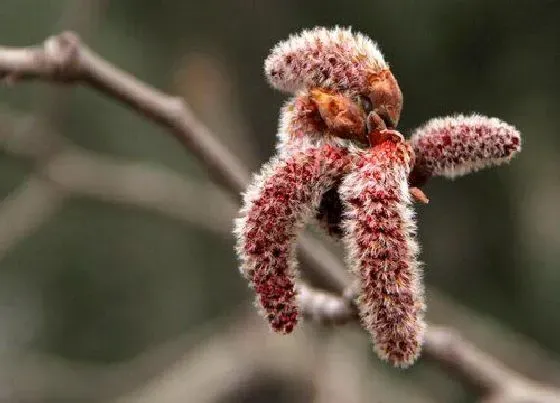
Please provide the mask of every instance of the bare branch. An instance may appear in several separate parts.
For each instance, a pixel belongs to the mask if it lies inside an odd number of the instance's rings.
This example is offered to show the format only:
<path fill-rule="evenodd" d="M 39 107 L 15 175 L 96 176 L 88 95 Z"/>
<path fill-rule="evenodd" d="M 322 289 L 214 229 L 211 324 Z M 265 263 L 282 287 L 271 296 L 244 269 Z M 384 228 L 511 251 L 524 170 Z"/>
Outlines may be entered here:
<path fill-rule="evenodd" d="M 64 83 L 73 81 L 86 83 L 109 96 L 118 100 L 145 116 L 168 128 L 183 145 L 200 159 L 209 170 L 214 179 L 237 193 L 241 192 L 248 181 L 249 175 L 242 163 L 217 141 L 203 124 L 199 122 L 186 106 L 181 98 L 169 96 L 144 83 L 111 65 L 84 46 L 77 35 L 71 32 L 66 32 L 59 35 L 48 38 L 41 47 L 25 48 L 12 48 L 0 47 L 0 74 L 13 82 L 18 79 L 41 79 Z"/>
<path fill-rule="evenodd" d="M 324 323 L 343 324 L 357 319 L 357 313 L 351 299 L 344 298 L 322 291 L 314 289 L 304 283 L 298 284 L 298 303 L 305 316 L 312 320 Z"/>

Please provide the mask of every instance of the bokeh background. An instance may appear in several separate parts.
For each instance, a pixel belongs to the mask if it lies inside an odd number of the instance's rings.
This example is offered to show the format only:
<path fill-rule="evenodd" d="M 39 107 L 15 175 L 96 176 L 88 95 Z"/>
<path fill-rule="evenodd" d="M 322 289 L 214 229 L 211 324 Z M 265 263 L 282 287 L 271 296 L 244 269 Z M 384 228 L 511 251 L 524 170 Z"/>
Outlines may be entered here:
<path fill-rule="evenodd" d="M 212 184 L 204 167 L 164 130 L 90 88 L 56 86 L 35 82 L 0 87 L 0 192 L 4 200 L 0 206 L 0 401 L 5 402 L 347 402 L 471 402 L 476 397 L 435 364 L 422 362 L 406 372 L 394 370 L 379 362 L 371 351 L 367 335 L 355 326 L 327 328 L 306 324 L 291 337 L 271 335 L 250 306 L 252 296 L 238 272 L 230 229 L 237 210 L 233 199 Z M 402 87 L 406 101 L 400 128 L 406 134 L 432 116 L 475 111 L 504 119 L 522 131 L 524 151 L 509 165 L 452 181 L 434 180 L 425 189 L 432 203 L 417 207 L 431 321 L 454 327 L 480 347 L 531 378 L 560 386 L 560 136 L 560 1 L 442 1 L 208 0 L 202 1 L 2 0 L 0 7 L 0 44 L 8 46 L 33 45 L 62 30 L 75 29 L 89 46 L 111 62 L 164 91 L 184 97 L 200 119 L 253 171 L 273 154 L 279 108 L 286 98 L 268 87 L 261 69 L 269 48 L 292 32 L 317 25 L 349 25 L 378 41 Z"/>

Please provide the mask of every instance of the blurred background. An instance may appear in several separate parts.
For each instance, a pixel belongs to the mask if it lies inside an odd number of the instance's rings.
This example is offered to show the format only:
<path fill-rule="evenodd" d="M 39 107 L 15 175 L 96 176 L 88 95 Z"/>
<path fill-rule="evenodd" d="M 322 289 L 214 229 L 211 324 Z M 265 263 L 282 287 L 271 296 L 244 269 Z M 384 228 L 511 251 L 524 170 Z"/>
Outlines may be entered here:
<path fill-rule="evenodd" d="M 421 361 L 408 371 L 397 371 L 378 361 L 372 352 L 368 336 L 356 326 L 322 327 L 307 323 L 287 338 L 271 334 L 251 307 L 252 294 L 239 274 L 230 231 L 237 207 L 234 200 L 211 183 L 205 168 L 163 129 L 89 88 L 32 82 L 0 87 L 0 337 L 0 402 L 13 402 L 384 402 L 472 402 L 476 397 L 437 365 Z M 23 46 L 41 43 L 46 37 L 66 29 L 76 30 L 90 47 L 112 63 L 167 92 L 184 97 L 200 119 L 253 171 L 273 154 L 279 109 L 286 97 L 268 88 L 261 69 L 270 47 L 293 32 L 318 25 L 349 25 L 378 41 L 403 89 L 405 101 L 400 130 L 407 134 L 430 117 L 474 111 L 504 119 L 522 131 L 523 151 L 511 164 L 452 181 L 434 179 L 425 189 L 431 204 L 417 206 L 430 321 L 455 328 L 476 345 L 530 378 L 560 386 L 560 140 L 560 1 L 415 1 L 221 0 L 189 1 L 2 0 L 0 7 L 0 45 Z"/>

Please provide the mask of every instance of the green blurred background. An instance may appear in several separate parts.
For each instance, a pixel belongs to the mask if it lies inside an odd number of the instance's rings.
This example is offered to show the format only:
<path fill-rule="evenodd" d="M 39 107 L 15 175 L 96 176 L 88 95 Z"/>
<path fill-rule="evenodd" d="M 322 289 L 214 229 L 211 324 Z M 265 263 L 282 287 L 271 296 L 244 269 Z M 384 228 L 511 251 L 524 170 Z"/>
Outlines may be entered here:
<path fill-rule="evenodd" d="M 498 353 L 535 377 L 560 384 L 556 357 L 560 352 L 560 140 L 560 1 L 442 1 L 297 1 L 293 0 L 117 1 L 2 0 L 0 7 L 0 44 L 8 46 L 32 45 L 63 29 L 74 28 L 91 48 L 111 62 L 164 91 L 185 97 L 197 114 L 253 171 L 273 153 L 279 108 L 286 97 L 268 88 L 261 69 L 269 48 L 292 32 L 317 25 L 349 25 L 378 41 L 403 89 L 405 101 L 400 130 L 406 134 L 432 116 L 475 111 L 504 119 L 522 131 L 524 151 L 510 164 L 453 181 L 433 180 L 425 189 L 432 203 L 417 207 L 426 282 L 446 299 L 429 306 L 436 321 L 451 324 L 469 332 L 491 351 L 515 333 L 541 358 L 524 358 L 515 347 Z M 0 88 L 1 116 L 0 190 L 5 200 L 0 209 L 0 285 L 0 349 L 2 381 L 8 401 L 111 401 L 161 374 L 174 360 L 172 355 L 138 375 L 107 380 L 104 372 L 123 367 L 151 349 L 182 339 L 180 354 L 198 349 L 211 335 L 229 332 L 226 324 L 252 296 L 238 272 L 229 227 L 235 211 L 229 199 L 210 185 L 206 170 L 165 131 L 114 101 L 84 87 L 56 87 L 35 81 Z M 59 202 L 39 176 L 59 136 L 114 163 L 167 171 L 178 181 L 166 198 L 175 215 L 121 201 L 75 194 Z M 357 331 L 351 340 L 367 359 L 372 379 L 378 372 L 427 396 L 426 401 L 473 401 L 473 396 L 438 369 L 422 362 L 408 372 L 393 371 L 377 361 L 369 349 L 367 336 Z M 219 402 L 320 401 L 313 389 L 299 380 L 270 377 L 246 383 Z M 17 197 L 24 193 L 39 206 L 49 202 L 54 206 L 43 221 L 23 231 L 18 241 L 8 242 L 17 230 Z M 75 376 L 96 377 L 96 382 L 60 381 L 53 375 L 51 363 L 60 371 L 69 366 Z M 345 329 L 323 330 L 308 325 L 318 343 Z M 45 157 L 30 159 L 25 150 L 37 143 L 46 144 Z M 62 176 L 78 169 L 70 162 L 55 167 Z M 181 210 L 189 201 L 196 210 L 192 219 Z M 193 186 L 193 191 L 180 191 L 181 181 Z M 25 191 L 38 180 L 37 193 Z M 466 317 L 458 321 L 456 306 Z"/>

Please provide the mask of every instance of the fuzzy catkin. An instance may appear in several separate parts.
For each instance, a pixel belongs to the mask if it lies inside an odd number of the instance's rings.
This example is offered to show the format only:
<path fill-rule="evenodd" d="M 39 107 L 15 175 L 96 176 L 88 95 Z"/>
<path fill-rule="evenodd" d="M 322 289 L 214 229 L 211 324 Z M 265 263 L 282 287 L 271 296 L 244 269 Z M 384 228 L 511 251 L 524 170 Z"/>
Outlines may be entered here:
<path fill-rule="evenodd" d="M 348 28 L 338 28 L 329 29 L 322 27 L 317 27 L 291 36 L 286 40 L 279 43 L 274 47 L 265 62 L 265 74 L 270 84 L 276 89 L 292 93 L 304 88 L 326 88 L 336 90 L 347 90 L 362 91 L 370 86 L 369 77 L 371 73 L 377 72 L 389 68 L 376 44 L 366 36 L 359 33 L 354 33 Z"/>
<path fill-rule="evenodd" d="M 265 62 L 265 76 L 273 88 L 294 94 L 281 110 L 276 155 L 253 179 L 245 195 L 240 217 L 236 222 L 237 250 L 241 263 L 241 271 L 257 294 L 257 304 L 275 332 L 290 333 L 298 321 L 298 301 L 311 317 L 341 320 L 352 314 L 347 304 L 295 284 L 298 275 L 295 254 L 296 236 L 308 219 L 314 217 L 333 237 L 342 237 L 348 252 L 347 265 L 360 282 L 361 291 L 357 301 L 362 324 L 371 333 L 378 356 L 398 367 L 409 367 L 419 356 L 426 328 L 424 295 L 410 194 L 417 200 L 426 202 L 427 198 L 420 188 L 432 175 L 458 176 L 507 161 L 520 150 L 520 136 L 516 129 L 497 119 L 476 115 L 433 119 L 417 130 L 408 142 L 396 131 L 403 105 L 403 96 L 397 81 L 376 44 L 367 37 L 348 28 L 317 28 L 291 36 L 274 47 Z"/>
<path fill-rule="evenodd" d="M 414 237 L 416 228 L 411 208 L 407 182 L 409 160 L 403 159 L 402 144 L 387 141 L 364 153 L 351 173 L 343 179 L 339 190 L 345 210 L 343 218 L 344 238 L 348 253 L 348 266 L 360 281 L 361 287 L 358 304 L 361 319 L 364 327 L 371 333 L 378 356 L 398 367 L 406 367 L 412 364 L 420 354 L 425 329 L 424 316 L 425 306 L 420 264 L 417 260 L 418 247 Z"/>
<path fill-rule="evenodd" d="M 430 120 L 420 128 L 416 129 L 410 140 L 412 146 L 416 154 L 416 164 L 412 176 L 413 180 L 420 184 L 431 176 L 438 176 L 455 177 L 474 172 L 486 167 L 499 165 L 508 161 L 521 150 L 521 141 L 520 134 L 516 128 L 496 118 L 491 118 L 480 115 L 458 115 L 439 118 L 435 118 Z"/>
<path fill-rule="evenodd" d="M 273 330 L 283 333 L 290 333 L 296 324 L 298 313 L 294 280 L 297 276 L 295 253 L 296 235 L 318 206 L 322 195 L 335 181 L 339 180 L 349 162 L 348 153 L 345 149 L 329 144 L 323 144 L 318 146 L 310 146 L 285 156 L 275 158 L 263 167 L 259 175 L 255 176 L 245 196 L 240 218 L 236 220 L 237 252 L 241 262 L 240 270 L 257 294 L 257 305 L 261 307 L 261 311 L 268 320 Z"/>

